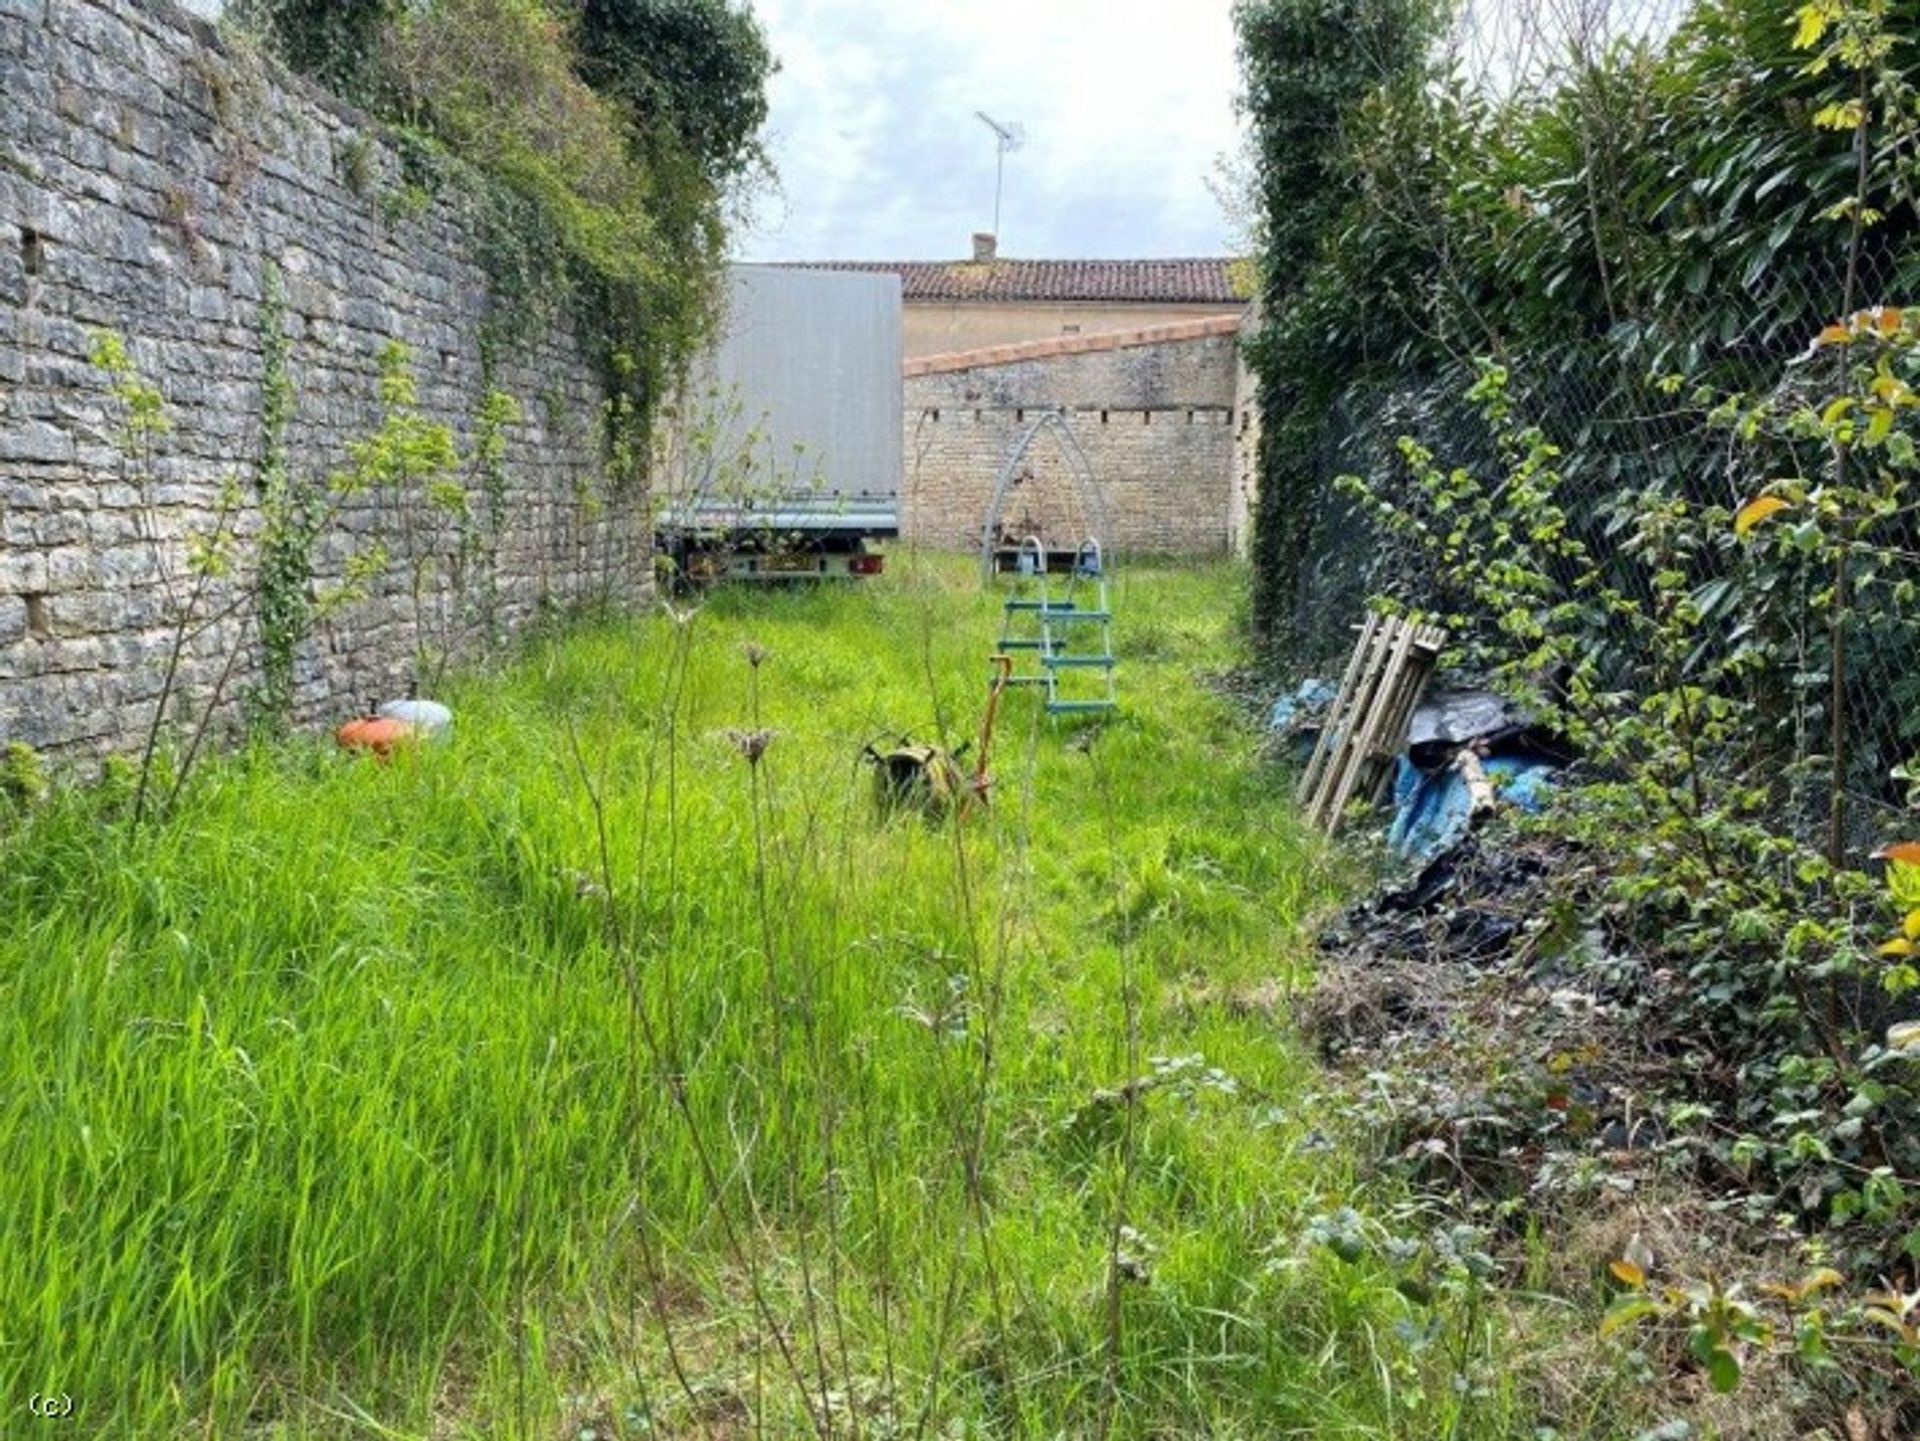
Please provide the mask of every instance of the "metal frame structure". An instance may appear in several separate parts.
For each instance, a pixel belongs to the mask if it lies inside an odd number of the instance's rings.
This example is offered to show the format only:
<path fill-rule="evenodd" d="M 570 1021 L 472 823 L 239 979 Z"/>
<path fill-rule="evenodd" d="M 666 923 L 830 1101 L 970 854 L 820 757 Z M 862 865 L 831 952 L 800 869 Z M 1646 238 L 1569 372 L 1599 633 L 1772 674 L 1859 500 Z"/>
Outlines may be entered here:
<path fill-rule="evenodd" d="M 991 579 L 995 572 L 995 542 L 1006 503 L 1019 467 L 1043 431 L 1052 431 L 1066 461 L 1073 484 L 1092 523 L 1087 536 L 1103 555 L 1111 549 L 1109 525 L 1104 498 L 1089 461 L 1062 408 L 1047 411 L 1032 422 L 1010 450 L 1001 469 L 982 527 L 981 557 L 983 578 Z"/>

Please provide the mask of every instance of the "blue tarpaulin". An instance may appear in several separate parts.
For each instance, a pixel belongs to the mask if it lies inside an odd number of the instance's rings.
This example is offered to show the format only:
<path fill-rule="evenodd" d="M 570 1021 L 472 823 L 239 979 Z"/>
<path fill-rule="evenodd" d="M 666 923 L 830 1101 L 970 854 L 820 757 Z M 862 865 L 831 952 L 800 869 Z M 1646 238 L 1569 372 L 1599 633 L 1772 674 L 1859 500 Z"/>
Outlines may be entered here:
<path fill-rule="evenodd" d="M 1565 762 L 1544 754 L 1530 740 L 1530 720 L 1522 711 L 1492 691 L 1442 688 L 1426 695 L 1411 717 L 1407 749 L 1397 758 L 1388 846 L 1398 857 L 1425 862 L 1445 852 L 1465 836 L 1476 814 L 1476 785 L 1481 809 L 1491 802 L 1510 804 L 1532 814 L 1543 809 L 1552 778 Z M 1329 680 L 1312 677 L 1272 704 L 1268 725 L 1274 733 L 1288 736 L 1303 762 L 1312 753 L 1324 715 L 1338 697 L 1338 687 Z"/>
<path fill-rule="evenodd" d="M 1310 720 L 1317 723 L 1318 718 L 1337 697 L 1339 688 L 1326 679 L 1311 678 L 1302 682 L 1293 695 L 1285 696 L 1274 702 L 1269 718 L 1269 728 L 1276 731 L 1289 731 L 1305 725 Z"/>
<path fill-rule="evenodd" d="M 1294 750 L 1303 762 L 1310 757 L 1316 743 L 1321 719 L 1338 695 L 1338 687 L 1326 679 L 1311 678 L 1302 682 L 1294 694 L 1282 697 L 1273 704 L 1268 723 L 1271 731 L 1289 736 Z"/>
<path fill-rule="evenodd" d="M 1393 801 L 1395 816 L 1388 838 L 1389 848 L 1400 857 L 1424 860 L 1440 854 L 1464 837 L 1472 823 L 1475 797 L 1466 772 L 1453 763 L 1432 771 L 1423 771 L 1403 754 L 1397 763 Z M 1478 765 L 1500 800 L 1533 814 L 1543 809 L 1557 764 L 1537 757 L 1509 752 L 1479 759 Z"/>

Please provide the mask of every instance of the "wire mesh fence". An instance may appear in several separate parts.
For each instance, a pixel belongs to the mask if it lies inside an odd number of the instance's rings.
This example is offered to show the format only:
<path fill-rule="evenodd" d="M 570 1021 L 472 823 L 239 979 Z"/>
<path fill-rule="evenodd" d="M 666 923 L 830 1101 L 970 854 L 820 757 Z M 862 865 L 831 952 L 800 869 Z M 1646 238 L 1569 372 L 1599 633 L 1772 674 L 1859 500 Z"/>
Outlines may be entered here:
<path fill-rule="evenodd" d="M 1786 10 L 1709 0 L 1462 0 L 1423 85 L 1368 112 L 1355 151 L 1366 220 L 1338 239 L 1340 292 L 1367 322 L 1326 332 L 1361 358 L 1332 367 L 1352 379 L 1322 411 L 1325 389 L 1275 387 L 1316 398 L 1286 418 L 1287 449 L 1266 463 L 1280 474 L 1265 524 L 1281 589 L 1255 598 L 1305 665 L 1322 674 L 1338 665 L 1368 598 L 1384 596 L 1418 610 L 1471 616 L 1474 585 L 1377 512 L 1406 517 L 1427 501 L 1400 439 L 1496 488 L 1512 458 L 1470 391 L 1487 363 L 1500 366 L 1515 422 L 1537 428 L 1555 448 L 1555 500 L 1574 544 L 1543 559 L 1565 604 L 1553 624 L 1573 630 L 1607 686 L 1647 696 L 1673 684 L 1718 686 L 1753 724 L 1719 761 L 1730 774 L 1768 776 L 1772 821 L 1807 841 L 1846 828 L 1854 845 L 1893 831 L 1907 807 L 1906 765 L 1920 750 L 1920 550 L 1913 448 L 1844 562 L 1832 557 L 1846 524 L 1807 521 L 1804 551 L 1775 540 L 1783 523 L 1744 549 L 1726 526 L 1686 557 L 1690 604 L 1701 612 L 1698 647 L 1679 676 L 1650 677 L 1646 617 L 1673 600 L 1645 543 L 1649 518 L 1665 505 L 1726 517 L 1782 479 L 1847 491 L 1848 445 L 1785 416 L 1819 413 L 1862 380 L 1856 362 L 1817 338 L 1854 313 L 1920 296 L 1920 218 L 1913 197 L 1919 129 L 1888 99 L 1881 122 L 1834 123 L 1834 95 L 1920 93 L 1898 36 L 1873 84 L 1803 47 Z M 1920 397 L 1920 326 L 1908 326 L 1898 382 Z M 1475 660 L 1494 660 L 1500 627 L 1487 615 L 1467 622 Z M 1364 482 L 1365 502 L 1334 482 L 1344 475 Z"/>
<path fill-rule="evenodd" d="M 1642 609 L 1655 604 L 1652 563 L 1629 545 L 1637 514 L 1661 498 L 1732 511 L 1778 476 L 1819 476 L 1832 460 L 1826 447 L 1771 430 L 1745 434 L 1726 417 L 1744 402 L 1770 400 L 1784 410 L 1822 395 L 1830 357 L 1811 346 L 1822 325 L 1854 309 L 1898 301 L 1904 255 L 1870 253 L 1792 278 L 1792 293 L 1757 320 L 1750 306 L 1704 297 L 1692 312 L 1622 318 L 1604 331 L 1501 357 L 1516 421 L 1539 428 L 1558 451 L 1558 501 L 1584 560 L 1549 559 L 1553 582 L 1567 599 L 1604 586 Z M 1778 775 L 1774 819 L 1805 840 L 1816 840 L 1830 823 L 1832 779 L 1842 777 L 1849 844 L 1856 849 L 1892 835 L 1907 800 L 1899 770 L 1920 751 L 1920 603 L 1906 584 L 1865 585 L 1837 631 L 1829 626 L 1823 604 L 1834 577 L 1814 560 L 1778 559 L 1759 590 L 1738 546 L 1694 556 L 1688 583 L 1703 615 L 1699 663 L 1762 639 L 1767 659 L 1740 682 L 1757 721 L 1747 755 L 1723 758 L 1731 766 Z M 1494 428 L 1467 395 L 1480 371 L 1465 360 L 1349 389 L 1327 416 L 1317 463 L 1322 483 L 1297 602 L 1295 634 L 1307 639 L 1303 661 L 1321 673 L 1336 665 L 1369 598 L 1383 597 L 1426 612 L 1473 614 L 1472 599 L 1452 588 L 1429 552 L 1376 519 L 1376 506 L 1417 513 L 1423 497 L 1398 448 L 1403 437 L 1489 485 L 1499 485 L 1504 464 Z M 1628 691 L 1649 683 L 1635 625 L 1601 606 L 1568 608 L 1607 683 Z M 1887 555 L 1920 557 L 1920 535 L 1897 519 Z M 1336 482 L 1343 475 L 1362 479 L 1373 504 L 1357 500 Z M 1876 579 L 1869 560 L 1854 575 L 1856 584 Z M 1493 638 L 1493 617 L 1477 620 Z M 1837 738 L 1844 760 L 1831 763 Z"/>

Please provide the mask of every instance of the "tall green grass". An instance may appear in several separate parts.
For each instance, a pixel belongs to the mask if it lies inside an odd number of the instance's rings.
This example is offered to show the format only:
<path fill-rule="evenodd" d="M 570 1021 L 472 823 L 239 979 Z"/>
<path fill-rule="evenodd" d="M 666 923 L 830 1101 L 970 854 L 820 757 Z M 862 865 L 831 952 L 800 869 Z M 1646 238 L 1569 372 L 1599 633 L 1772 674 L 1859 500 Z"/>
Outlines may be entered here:
<path fill-rule="evenodd" d="M 860 748 L 903 732 L 958 743 L 977 725 L 998 601 L 959 563 L 921 563 L 871 585 L 709 597 L 692 613 L 595 624 L 534 646 L 502 672 L 459 683 L 452 741 L 386 767 L 295 744 L 209 764 L 170 817 L 134 832 L 111 791 L 65 789 L 0 842 L 0 1397 L 13 1429 L 31 1392 L 70 1393 L 81 1433 L 107 1436 L 1170 1435 L 1351 1437 L 1443 1434 L 1390 1327 L 1405 1312 L 1380 1278 L 1301 1242 L 1304 1218 L 1350 1199 L 1351 1181 L 1301 1097 L 1308 1072 L 1284 1031 L 1304 917 L 1332 899 L 1328 860 L 1293 828 L 1282 780 L 1199 675 L 1231 660 L 1231 570 L 1134 569 L 1116 586 L 1124 717 L 1100 729 L 1055 728 L 1019 693 L 1002 713 L 993 808 L 958 827 L 875 811 Z"/>

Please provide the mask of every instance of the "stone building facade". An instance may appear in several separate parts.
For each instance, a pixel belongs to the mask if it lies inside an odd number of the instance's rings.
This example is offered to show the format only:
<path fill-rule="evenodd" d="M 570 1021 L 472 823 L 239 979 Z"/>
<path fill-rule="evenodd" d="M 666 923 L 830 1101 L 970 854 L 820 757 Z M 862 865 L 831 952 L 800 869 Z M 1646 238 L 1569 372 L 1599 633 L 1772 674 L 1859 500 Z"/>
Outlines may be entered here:
<path fill-rule="evenodd" d="M 995 483 L 1009 451 L 1039 413 L 1063 411 L 1100 482 L 1114 545 L 1138 553 L 1194 555 L 1244 551 L 1249 533 L 1258 431 L 1251 378 L 1239 357 L 1236 338 L 1250 310 L 1255 277 L 1250 263 L 1232 258 L 1072 260 L 1019 260 L 1000 257 L 993 235 L 975 235 L 970 261 L 824 262 L 822 268 L 891 272 L 901 276 L 907 380 L 904 533 L 915 544 L 978 547 Z M 1089 528 L 1055 442 L 1038 444 L 1003 518 L 1008 527 L 1047 530 L 1058 541 Z"/>
<path fill-rule="evenodd" d="M 1179 259 L 1032 260 L 1000 258 L 992 235 L 975 235 L 971 261 L 868 262 L 825 262 L 816 267 L 899 274 L 902 284 L 905 355 L 911 361 L 1009 344 L 1092 337 L 1245 314 L 1251 299 L 1254 276 L 1250 262 L 1226 257 Z"/>
<path fill-rule="evenodd" d="M 296 714 L 309 720 L 404 689 L 423 643 L 419 616 L 453 617 L 438 634 L 478 643 L 469 596 L 453 582 L 484 571 L 490 635 L 504 636 L 547 608 L 605 593 L 634 598 L 651 587 L 644 493 L 595 498 L 604 480 L 601 374 L 565 320 L 536 322 L 482 361 L 490 289 L 460 197 L 407 190 L 399 156 L 371 123 L 163 0 L 0 0 L 0 740 L 82 753 L 124 746 L 144 731 L 162 684 L 195 536 L 212 526 L 223 487 L 243 498 L 239 529 L 256 528 L 268 265 L 283 276 L 283 324 L 294 403 L 286 438 L 294 472 L 318 482 L 379 426 L 378 354 L 392 340 L 408 348 L 425 415 L 453 427 L 465 458 L 490 385 L 514 396 L 522 418 L 506 430 L 504 526 L 457 566 L 451 553 L 429 568 L 428 610 L 413 605 L 417 566 L 398 561 L 411 536 L 398 497 L 371 495 L 349 507 L 316 546 L 310 586 L 317 595 L 338 580 L 349 555 L 385 544 L 397 560 L 319 626 L 296 657 Z M 244 573 L 213 587 L 188 638 L 178 686 L 189 710 L 220 693 L 230 714 L 257 674 L 256 628 Z M 88 359 L 100 331 L 123 335 L 135 366 L 161 390 L 170 428 L 157 438 L 150 470 L 133 465 L 115 440 L 117 417 L 108 377 Z"/>
<path fill-rule="evenodd" d="M 904 533 L 913 543 L 940 548 L 978 548 L 997 480 L 1013 447 L 1040 415 L 1060 411 L 1089 461 L 1104 509 L 1108 543 L 1121 553 L 1156 555 L 1219 555 L 1233 548 L 1242 436 L 1249 422 L 1236 316 L 1226 316 L 1130 331 L 1046 340 L 907 361 Z M 1096 517 L 1075 486 L 1059 444 L 1043 434 L 1019 467 L 1000 520 L 1011 538 L 1037 535 L 1054 547 L 1071 547 L 1096 529 Z"/>

